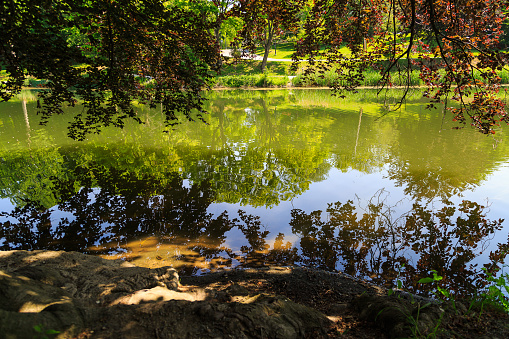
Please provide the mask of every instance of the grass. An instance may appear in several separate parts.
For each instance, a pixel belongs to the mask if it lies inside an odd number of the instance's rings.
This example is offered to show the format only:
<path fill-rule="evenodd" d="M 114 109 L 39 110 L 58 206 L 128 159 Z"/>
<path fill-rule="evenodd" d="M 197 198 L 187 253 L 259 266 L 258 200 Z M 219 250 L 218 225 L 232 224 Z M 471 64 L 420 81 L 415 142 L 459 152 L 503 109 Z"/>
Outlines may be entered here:
<path fill-rule="evenodd" d="M 244 75 L 232 76 L 228 76 L 218 77 L 216 80 L 215 87 L 241 88 L 242 87 L 286 87 L 289 82 L 289 78 L 286 76 L 272 76 L 267 74 Z"/>
<path fill-rule="evenodd" d="M 260 67 L 262 61 L 252 60 L 243 60 L 242 62 L 231 64 L 225 64 L 221 73 L 216 79 L 215 82 L 214 87 L 242 88 L 247 87 L 286 87 L 290 82 L 288 75 L 290 72 L 291 63 L 278 61 L 268 61 L 265 72 L 261 72 Z"/>
<path fill-rule="evenodd" d="M 227 76 L 244 75 L 250 75 L 263 74 L 260 69 L 261 61 L 253 60 L 242 60 L 244 61 L 234 64 L 224 64 L 220 76 L 229 75 Z M 269 75 L 284 76 L 289 75 L 290 71 L 291 63 L 283 61 L 268 61 L 266 66 L 267 70 L 266 71 Z"/>
<path fill-rule="evenodd" d="M 509 84 L 509 69 L 505 68 L 497 75 L 499 75 L 501 79 L 501 83 L 504 84 Z"/>
<path fill-rule="evenodd" d="M 463 300 L 468 302 L 469 306 L 466 311 L 460 312 L 456 306 L 456 301 L 452 293 L 448 290 L 440 286 L 440 282 L 443 278 L 437 274 L 437 271 L 431 270 L 432 276 L 420 279 L 419 284 L 432 284 L 436 300 L 446 300 L 451 305 L 455 315 L 470 317 L 476 316 L 480 322 L 483 311 L 497 312 L 499 311 L 509 313 L 509 274 L 503 273 L 497 278 L 485 268 L 481 268 L 485 272 L 486 287 L 477 294 L 469 299 Z M 408 313 L 402 309 L 398 309 L 405 317 L 408 323 L 413 338 L 436 338 L 438 333 L 442 331 L 442 323 L 445 312 L 443 309 L 433 328 L 429 329 L 428 333 L 421 333 L 420 328 L 420 318 L 421 311 L 433 304 L 429 302 L 422 305 L 418 303 L 416 312 Z M 396 282 L 396 288 L 401 291 L 402 283 L 398 275 Z M 391 288 L 388 292 L 389 296 L 396 292 Z M 383 308 L 377 315 L 377 317 L 387 310 Z M 410 295 L 412 304 L 416 304 L 414 298 Z M 401 294 L 396 297 L 401 298 Z M 404 269 L 403 265 L 400 269 Z"/>
<path fill-rule="evenodd" d="M 281 59 L 286 59 L 291 60 L 295 49 L 295 43 L 291 42 L 285 42 L 281 43 L 277 43 L 275 49 L 272 45 L 269 53 L 268 58 Z M 350 50 L 345 46 L 340 49 L 340 52 L 347 56 L 351 55 Z M 264 54 L 264 48 L 258 47 L 254 53 L 262 57 Z M 320 51 L 325 51 L 327 47 L 323 46 L 320 49 Z"/>
<path fill-rule="evenodd" d="M 268 61 L 267 66 L 269 75 L 280 75 L 295 76 L 292 80 L 292 86 L 299 87 L 330 87 L 338 78 L 334 69 L 321 74 L 314 74 L 308 77 L 304 77 L 302 73 L 302 68 L 293 75 L 290 70 L 291 64 L 291 60 L 294 50 L 294 42 L 285 42 L 276 45 L 276 54 L 274 48 L 270 48 L 269 58 L 286 59 L 289 61 Z M 229 65 L 224 68 L 222 74 L 227 76 L 261 74 L 259 67 L 261 63 L 260 61 L 246 60 L 236 65 Z M 379 81 L 381 80 L 381 76 L 379 72 L 374 70 L 369 70 L 364 74 L 364 78 L 358 86 L 374 87 L 379 85 Z M 392 72 L 392 77 L 391 81 L 393 86 L 401 86 L 405 85 L 407 80 L 405 76 L 401 77 L 396 72 Z M 425 84 L 420 78 L 418 71 L 413 71 L 410 76 L 410 86 L 420 86 Z M 509 84 L 509 69 L 506 68 L 499 72 L 499 76 L 501 79 L 501 84 Z M 260 47 L 255 51 L 257 55 L 263 56 L 264 49 Z M 481 80 L 480 74 L 476 70 L 475 78 Z M 348 54 L 348 48 L 341 52 Z M 307 63 L 301 63 L 301 67 L 305 67 Z M 402 60 L 401 63 L 405 64 L 408 61 Z M 238 88 L 243 86 L 234 86 Z"/>
<path fill-rule="evenodd" d="M 302 74 L 298 74 L 295 78 L 292 79 L 292 85 L 298 87 L 311 87 L 316 86 L 325 87 L 329 87 L 338 81 L 343 85 L 346 81 L 340 80 L 335 70 L 329 70 L 322 74 L 316 73 L 306 77 Z M 378 86 L 382 77 L 379 71 L 370 70 L 364 73 L 364 79 L 360 80 L 359 86 L 366 86 L 371 87 Z M 396 72 L 391 72 L 391 81 L 393 86 L 402 86 L 406 84 L 407 79 L 405 74 L 400 75 Z M 413 71 L 410 76 L 410 86 L 419 86 L 425 83 L 420 79 L 418 71 Z"/>
<path fill-rule="evenodd" d="M 294 43 L 284 42 L 286 43 L 275 44 L 276 48 L 274 48 L 274 44 L 270 50 L 268 58 L 285 59 L 289 59 L 290 61 L 295 50 L 294 47 Z M 256 49 L 256 54 L 262 56 L 264 55 L 264 50 L 261 46 Z"/>
<path fill-rule="evenodd" d="M 387 311 L 400 312 L 407 323 L 407 328 L 411 334 L 408 338 L 429 338 L 448 337 L 452 334 L 456 334 L 454 327 L 462 323 L 457 319 L 461 318 L 468 322 L 475 320 L 481 325 L 483 317 L 483 312 L 487 312 L 488 316 L 492 318 L 496 314 L 509 313 L 509 274 L 505 273 L 496 278 L 484 268 L 486 287 L 478 292 L 476 296 L 461 300 L 464 304 L 457 304 L 453 294 L 448 290 L 440 285 L 442 278 L 433 269 L 430 277 L 419 279 L 419 284 L 432 284 L 432 291 L 436 299 L 423 302 L 419 302 L 410 294 L 410 299 L 400 294 L 395 295 L 395 290 L 389 289 L 389 296 L 394 295 L 402 302 L 392 304 L 383 308 L 376 314 L 375 321 Z M 398 276 L 396 280 L 396 288 L 402 292 L 402 282 L 400 278 L 401 270 L 405 270 L 403 264 L 398 270 Z M 408 300 L 413 307 L 404 307 L 404 299 Z M 429 311 L 425 314 L 427 307 L 435 307 Z M 464 303 L 470 304 L 467 310 Z M 448 303 L 442 304 L 442 300 Z"/>
<path fill-rule="evenodd" d="M 298 87 L 329 87 L 333 84 L 338 81 L 338 76 L 334 69 L 328 71 L 322 74 L 313 74 L 307 77 L 304 77 L 302 67 L 307 67 L 305 61 L 300 64 L 301 68 L 294 73 L 291 70 L 292 63 L 290 62 L 293 51 L 293 43 L 283 43 L 278 45 L 277 58 L 289 59 L 286 61 L 268 61 L 266 71 L 261 73 L 260 66 L 262 61 L 254 60 L 243 60 L 237 63 L 225 63 L 220 74 L 216 77 L 215 87 L 229 87 L 234 88 L 257 87 L 286 87 L 290 82 L 291 75 L 291 86 Z M 369 70 L 364 73 L 364 77 L 357 86 L 374 87 L 378 86 L 381 79 L 381 75 L 379 71 L 373 70 Z M 25 87 L 40 87 L 45 85 L 46 81 L 38 79 L 28 76 L 24 84 Z M 392 76 L 391 81 L 393 86 L 401 86 L 406 84 L 406 77 L 400 77 L 396 72 L 392 72 Z M 419 77 L 419 71 L 412 71 L 410 78 L 410 86 L 420 86 L 424 84 Z M 499 72 L 499 76 L 502 84 L 509 84 L 509 67 Z M 7 72 L 3 69 L 0 73 L 0 81 L 6 81 L 8 78 Z M 474 74 L 477 79 L 481 79 L 478 71 Z M 345 84 L 345 81 L 339 79 L 340 84 Z M 272 49 L 270 57 L 274 57 Z M 263 52 L 260 48 L 258 52 Z"/>

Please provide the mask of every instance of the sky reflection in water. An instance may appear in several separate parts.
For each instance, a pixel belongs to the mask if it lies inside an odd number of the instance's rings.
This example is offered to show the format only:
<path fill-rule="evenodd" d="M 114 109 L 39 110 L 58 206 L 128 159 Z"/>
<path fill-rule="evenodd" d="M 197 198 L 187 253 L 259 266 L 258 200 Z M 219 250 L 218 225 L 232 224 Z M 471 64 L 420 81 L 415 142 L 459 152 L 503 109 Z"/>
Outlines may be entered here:
<path fill-rule="evenodd" d="M 1 249 L 63 249 L 123 258 L 145 266 L 173 265 L 186 273 L 198 273 L 214 268 L 241 265 L 299 264 L 341 270 L 385 284 L 392 283 L 401 264 L 405 262 L 405 287 L 417 289 L 416 281 L 433 268 L 445 275 L 444 282 L 466 293 L 478 284 L 473 273 L 489 261 L 488 253 L 507 241 L 507 228 L 497 231 L 500 225 L 495 220 L 505 217 L 509 208 L 508 149 L 503 130 L 496 134 L 498 142 L 469 130 L 453 130 L 440 111 L 426 111 L 419 100 L 408 101 L 406 109 L 379 119 L 380 107 L 368 92 L 346 102 L 331 98 L 326 91 L 295 91 L 215 92 L 209 103 L 210 125 L 187 122 L 168 134 L 161 133 L 162 120 L 158 110 L 139 110 L 145 126 L 128 126 L 123 131 L 109 130 L 82 143 L 72 142 L 65 137 L 65 118 L 56 116 L 47 129 L 26 121 L 36 121 L 34 102 L 27 104 L 28 116 L 24 116 L 19 102 L 0 105 L 1 216 L 0 241 Z M 445 237 L 454 227 L 441 227 L 436 217 L 433 227 L 417 238 L 411 236 L 427 228 L 413 229 L 401 216 L 411 211 L 415 220 L 439 213 L 447 200 L 456 213 L 448 218 L 455 224 L 463 200 L 473 201 L 463 206 L 463 219 L 479 217 L 454 233 L 462 242 Z M 332 221 L 331 216 L 346 206 L 358 213 L 356 218 L 342 210 L 342 221 Z M 436 231 L 442 241 L 440 247 L 430 235 Z M 421 248 L 424 244 L 436 250 L 431 253 Z M 369 210 L 369 200 L 380 204 Z M 336 207 L 325 213 L 328 206 L 337 202 Z M 390 223 L 382 223 L 390 211 Z M 489 210 L 476 210 L 489 203 Z"/>

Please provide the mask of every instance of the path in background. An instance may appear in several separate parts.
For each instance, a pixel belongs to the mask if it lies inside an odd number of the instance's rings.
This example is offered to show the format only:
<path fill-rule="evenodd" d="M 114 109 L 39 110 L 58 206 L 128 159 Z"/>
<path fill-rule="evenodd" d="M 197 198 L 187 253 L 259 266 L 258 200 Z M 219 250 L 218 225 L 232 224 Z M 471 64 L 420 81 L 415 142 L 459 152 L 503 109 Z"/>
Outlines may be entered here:
<path fill-rule="evenodd" d="M 243 57 L 243 59 L 260 60 L 260 61 L 263 60 L 263 57 L 255 54 L 251 54 L 248 56 Z M 232 55 L 232 50 L 230 49 L 223 49 L 225 50 L 221 50 L 221 54 L 226 57 L 231 57 Z M 267 61 L 277 61 L 288 62 L 292 62 L 292 59 L 280 59 L 268 58 Z"/>

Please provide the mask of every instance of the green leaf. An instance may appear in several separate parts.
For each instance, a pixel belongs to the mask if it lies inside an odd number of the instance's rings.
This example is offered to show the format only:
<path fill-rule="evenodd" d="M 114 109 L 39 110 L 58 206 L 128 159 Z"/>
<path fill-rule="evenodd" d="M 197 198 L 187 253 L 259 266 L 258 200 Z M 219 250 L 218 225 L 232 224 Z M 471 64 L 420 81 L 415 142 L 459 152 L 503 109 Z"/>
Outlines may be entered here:
<path fill-rule="evenodd" d="M 443 279 L 443 277 L 438 275 L 437 275 L 436 271 L 432 271 L 433 273 L 433 280 L 438 281 Z"/>
<path fill-rule="evenodd" d="M 421 307 L 420 309 L 422 310 L 423 309 L 430 306 L 431 304 L 431 302 L 427 303 L 422 306 Z"/>
<path fill-rule="evenodd" d="M 434 279 L 430 277 L 425 277 L 427 278 L 423 278 L 418 281 L 418 283 L 431 283 L 435 281 Z"/>
<path fill-rule="evenodd" d="M 441 286 L 437 286 L 438 291 L 448 298 L 451 298 L 451 295 L 449 291 L 445 289 L 440 287 Z"/>

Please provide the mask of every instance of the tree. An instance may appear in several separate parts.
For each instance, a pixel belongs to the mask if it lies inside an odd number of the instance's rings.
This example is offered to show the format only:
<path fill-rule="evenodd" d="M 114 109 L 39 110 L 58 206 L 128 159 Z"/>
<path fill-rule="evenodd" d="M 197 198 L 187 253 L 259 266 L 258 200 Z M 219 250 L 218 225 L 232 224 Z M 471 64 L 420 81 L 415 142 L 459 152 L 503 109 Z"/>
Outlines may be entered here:
<path fill-rule="evenodd" d="M 264 54 L 262 62 L 260 66 L 262 73 L 265 69 L 269 52 L 275 36 L 285 30 L 293 30 L 298 28 L 297 14 L 303 5 L 303 0 L 241 0 L 232 12 L 241 17 L 244 22 L 244 26 L 240 33 L 244 47 L 254 52 L 257 41 L 260 41 L 264 50 Z"/>
<path fill-rule="evenodd" d="M 10 76 L 9 80 L 0 85 L 1 101 L 9 100 L 19 90 L 28 75 L 47 80 L 48 89 L 39 93 L 43 123 L 52 115 L 62 113 L 62 104 L 75 105 L 79 99 L 83 104 L 84 110 L 76 116 L 69 129 L 69 136 L 82 141 L 87 133 L 99 132 L 101 127 L 111 125 L 122 127 L 126 118 L 138 119 L 132 104 L 135 100 L 149 105 L 162 104 L 167 124 L 174 124 L 179 112 L 189 119 L 193 119 L 191 113 L 193 109 L 202 110 L 203 99 L 199 92 L 207 86 L 220 65 L 220 53 L 212 32 L 215 24 L 205 12 L 172 4 L 164 5 L 162 1 L 152 0 L 129 1 L 125 0 L 48 0 L 44 1 L 26 0 L 9 0 L 0 4 L 0 63 Z M 68 43 L 70 34 L 79 34 L 86 39 L 86 44 Z"/>
<path fill-rule="evenodd" d="M 363 77 L 363 72 L 374 65 L 379 67 L 382 73 L 381 90 L 391 85 L 391 80 L 395 75 L 407 79 L 407 91 L 411 72 L 417 70 L 427 86 L 423 94 L 431 100 L 430 108 L 435 103 L 453 101 L 457 105 L 450 108 L 456 121 L 466 124 L 469 116 L 471 125 L 483 133 L 494 133 L 494 127 L 501 122 L 509 122 L 504 103 L 495 96 L 499 89 L 500 79 L 497 74 L 507 63 L 507 54 L 500 49 L 499 39 L 502 33 L 502 23 L 509 5 L 509 1 L 481 0 L 359 0 L 315 0 L 305 24 L 305 33 L 294 56 L 296 60 L 308 58 L 311 65 L 307 73 L 334 68 L 337 73 L 337 81 L 332 88 L 343 97 L 346 91 L 355 91 Z M 320 57 L 325 58 L 327 62 L 315 62 Z M 401 97 L 401 105 L 407 92 Z"/>
<path fill-rule="evenodd" d="M 236 2 L 236 0 L 211 0 L 216 9 L 216 19 L 217 23 L 215 27 L 214 28 L 214 33 L 215 37 L 218 42 L 221 41 L 220 31 L 221 29 L 221 25 L 224 19 L 226 19 L 228 11 L 231 9 Z"/>
<path fill-rule="evenodd" d="M 447 201 L 441 209 L 434 210 L 417 203 L 406 213 L 399 216 L 394 215 L 394 206 L 387 205 L 382 191 L 370 199 L 362 214 L 352 201 L 329 203 L 325 211 L 327 216 L 325 219 L 321 210 L 307 213 L 299 209 L 292 209 L 290 223 L 293 233 L 300 237 L 300 256 L 297 260 L 307 265 L 332 270 L 339 269 L 347 274 L 361 278 L 369 278 L 374 283 L 391 288 L 397 279 L 403 281 L 403 285 L 414 293 L 425 295 L 430 293 L 431 286 L 418 283 L 420 279 L 428 276 L 430 269 L 436 269 L 443 278 L 441 285 L 453 294 L 459 296 L 474 295 L 486 285 L 486 280 L 480 278 L 483 274 L 473 260 L 488 249 L 489 239 L 503 228 L 503 219 L 491 220 L 487 218 L 488 207 L 466 200 L 456 206 Z M 509 245 L 509 241 L 497 244 L 497 250 L 490 252 L 490 262 L 484 266 L 491 272 L 496 272 L 504 262 Z M 397 269 L 404 265 L 403 271 Z"/>
<path fill-rule="evenodd" d="M 43 123 L 52 115 L 62 113 L 62 104 L 74 105 L 81 99 L 84 108 L 70 125 L 69 136 L 82 140 L 87 133 L 100 131 L 101 127 L 111 125 L 122 127 L 126 118 L 138 119 L 132 105 L 134 101 L 154 105 L 161 102 L 169 125 L 176 123 L 178 112 L 193 120 L 192 110 L 198 110 L 197 118 L 201 118 L 204 99 L 200 94 L 220 68 L 221 60 L 218 41 L 214 34 L 223 17 L 210 15 L 210 6 L 198 1 L 189 2 L 148 0 L 129 1 L 125 0 L 8 0 L 0 3 L 0 63 L 11 78 L 0 85 L 0 99 L 6 101 L 18 92 L 28 75 L 48 80 L 48 89 L 41 92 L 40 100 Z M 244 27 L 241 32 L 244 47 L 254 50 L 257 39 L 263 38 L 265 50 L 263 70 L 275 31 L 303 27 L 304 31 L 294 56 L 297 68 L 299 59 L 309 59 L 308 73 L 334 68 L 338 76 L 333 88 L 341 97 L 358 87 L 367 68 L 378 67 L 382 73 L 381 90 L 391 85 L 395 75 L 406 79 L 408 91 L 411 72 L 417 71 L 425 83 L 424 95 L 430 99 L 430 108 L 436 103 L 454 101 L 450 108 L 456 122 L 469 123 L 483 133 L 494 133 L 495 126 L 509 120 L 504 104 L 496 95 L 500 87 L 500 79 L 497 74 L 507 63 L 507 53 L 500 49 L 509 0 L 313 0 L 308 11 L 309 0 L 240 0 L 233 3 L 228 0 L 217 0 L 217 14 L 226 9 L 224 16 L 235 15 L 243 20 Z M 298 24 L 297 15 L 302 9 L 306 10 L 304 25 Z M 322 56 L 325 61 L 316 62 Z"/>
<path fill-rule="evenodd" d="M 234 40 L 237 33 L 241 28 L 242 24 L 241 20 L 237 17 L 228 15 L 230 11 L 238 1 L 236 0 L 211 0 L 206 2 L 212 7 L 210 11 L 213 15 L 215 21 L 214 34 L 215 38 L 217 42 L 221 48 L 226 48 L 223 46 L 227 46 L 230 41 Z M 221 62 L 222 65 L 222 59 Z"/>

